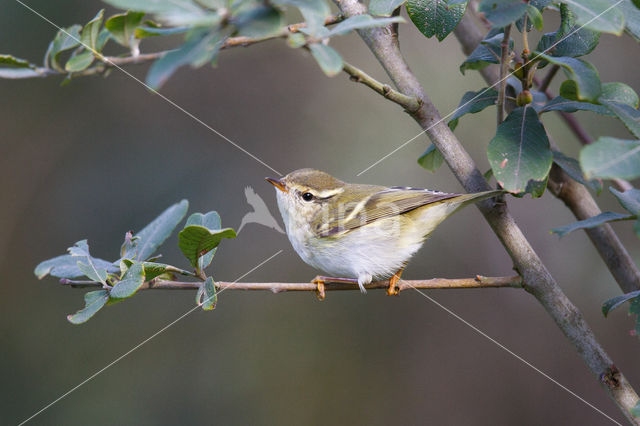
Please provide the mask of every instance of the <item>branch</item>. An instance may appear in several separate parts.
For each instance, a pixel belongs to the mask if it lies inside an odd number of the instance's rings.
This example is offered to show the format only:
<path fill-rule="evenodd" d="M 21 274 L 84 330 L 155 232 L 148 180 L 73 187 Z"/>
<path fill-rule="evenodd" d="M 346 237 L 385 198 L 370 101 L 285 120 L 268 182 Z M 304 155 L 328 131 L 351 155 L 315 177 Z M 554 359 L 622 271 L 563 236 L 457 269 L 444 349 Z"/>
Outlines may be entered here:
<path fill-rule="evenodd" d="M 391 88 L 389 85 L 379 82 L 361 70 L 345 62 L 344 61 L 343 68 L 344 72 L 350 75 L 350 80 L 355 82 L 364 84 L 383 96 L 403 107 L 407 112 L 412 113 L 416 112 L 420 107 L 420 103 L 418 99 L 414 97 L 407 96 Z"/>
<path fill-rule="evenodd" d="M 632 417 L 629 410 L 638 402 L 638 396 L 625 377 L 615 367 L 611 359 L 598 342 L 582 315 L 562 291 L 531 246 L 507 209 L 506 204 L 487 200 L 477 205 L 506 249 L 523 279 L 525 289 L 535 296 L 575 348 L 595 376 L 599 378 L 601 383 L 629 421 L 638 424 L 638 420 Z M 400 92 L 422 100 L 421 108 L 412 115 L 441 153 L 455 175 L 468 192 L 476 192 L 491 189 L 470 156 L 442 119 L 439 113 L 406 63 L 400 51 L 397 38 L 388 27 L 357 30 L 360 35 L 381 64 Z M 366 13 L 366 7 L 357 0 L 334 0 L 346 17 Z"/>
<path fill-rule="evenodd" d="M 504 29 L 503 38 L 501 45 L 500 74 L 499 77 L 499 89 L 497 103 L 497 125 L 500 125 L 504 120 L 504 109 L 506 86 L 506 78 L 509 66 L 509 44 L 512 25 L 510 24 Z"/>
<path fill-rule="evenodd" d="M 621 289 L 625 293 L 640 289 L 640 272 L 633 259 L 623 245 L 609 224 L 604 224 L 598 227 L 584 230 L 595 247 Z M 554 165 L 549 179 L 548 186 L 551 192 L 564 202 L 578 220 L 583 220 L 598 215 L 601 211 L 589 191 L 582 185 L 572 179 Z M 462 46 L 464 52 L 469 55 L 482 39 L 482 34 L 469 16 L 464 16 L 456 29 L 455 34 Z M 496 65 L 484 68 L 481 72 L 486 82 L 491 85 L 498 81 L 499 77 Z M 561 115 L 572 129 L 574 124 L 586 138 L 590 139 L 573 115 L 561 112 Z M 553 98 L 553 94 L 547 88 L 545 94 L 549 99 Z M 538 84 L 534 77 L 534 83 Z"/>
<path fill-rule="evenodd" d="M 425 280 L 399 280 L 396 285 L 401 291 L 413 288 L 418 289 L 455 289 L 478 288 L 499 288 L 503 287 L 522 288 L 520 276 L 501 277 L 491 277 L 477 276 L 473 278 L 451 279 L 436 278 Z M 318 287 L 316 283 L 291 283 L 269 282 L 256 283 L 228 282 L 219 281 L 215 283 L 217 290 L 227 289 L 234 290 L 249 290 L 262 291 L 266 290 L 276 293 L 291 291 L 316 291 Z M 197 290 L 202 286 L 201 282 L 187 282 L 159 280 L 155 279 L 144 283 L 140 290 Z M 61 283 L 75 288 L 94 287 L 102 287 L 101 282 L 89 281 L 74 281 L 62 278 Z M 324 291 L 351 290 L 359 290 L 358 286 L 342 283 L 334 283 L 326 282 Z M 389 280 L 377 281 L 364 285 L 367 290 L 381 289 L 389 289 Z"/>
<path fill-rule="evenodd" d="M 542 82 L 538 84 L 536 80 L 536 83 L 538 87 L 538 88 L 541 92 L 545 92 L 548 88 L 551 82 L 559 70 L 560 66 L 555 64 L 553 65 L 552 65 L 550 69 L 545 76 Z"/>

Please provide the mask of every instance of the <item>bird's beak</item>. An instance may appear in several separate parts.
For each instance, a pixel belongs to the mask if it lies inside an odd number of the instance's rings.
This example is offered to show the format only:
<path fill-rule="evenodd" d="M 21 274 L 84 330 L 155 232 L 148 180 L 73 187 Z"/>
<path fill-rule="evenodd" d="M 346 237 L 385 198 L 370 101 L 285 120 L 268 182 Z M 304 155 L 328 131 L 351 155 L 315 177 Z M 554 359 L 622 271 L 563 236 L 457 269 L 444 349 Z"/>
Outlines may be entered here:
<path fill-rule="evenodd" d="M 278 189 L 284 192 L 288 192 L 288 191 L 285 184 L 282 180 L 277 179 L 268 177 L 265 177 L 266 181 L 267 181 L 273 185 Z"/>

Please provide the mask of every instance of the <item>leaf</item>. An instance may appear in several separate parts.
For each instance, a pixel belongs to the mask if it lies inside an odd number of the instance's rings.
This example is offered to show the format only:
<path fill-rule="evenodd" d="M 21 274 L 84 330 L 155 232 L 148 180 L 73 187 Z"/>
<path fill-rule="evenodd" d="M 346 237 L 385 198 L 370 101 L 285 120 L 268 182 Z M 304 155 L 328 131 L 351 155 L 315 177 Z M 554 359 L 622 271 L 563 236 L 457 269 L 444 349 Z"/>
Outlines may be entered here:
<path fill-rule="evenodd" d="M 36 266 L 34 273 L 39 279 L 41 279 L 48 275 L 60 278 L 77 278 L 82 276 L 85 274 L 77 267 L 78 258 L 68 254 L 59 256 L 43 261 Z M 92 257 L 92 261 L 95 266 L 100 269 L 105 269 L 109 272 L 115 272 L 116 270 L 112 263 L 101 259 Z"/>
<path fill-rule="evenodd" d="M 140 23 L 144 15 L 144 12 L 127 11 L 126 13 L 114 15 L 107 19 L 105 23 L 105 27 L 111 34 L 116 41 L 121 45 L 129 48 L 137 46 L 137 43 L 135 33 L 136 28 Z"/>
<path fill-rule="evenodd" d="M 635 91 L 629 86 L 620 82 L 602 83 L 602 92 L 598 99 L 598 102 L 602 102 L 607 101 L 620 103 L 628 105 L 634 108 L 638 108 L 639 104 L 639 98 Z"/>
<path fill-rule="evenodd" d="M 27 61 L 23 59 L 17 58 L 11 55 L 0 54 L 0 78 L 16 79 L 23 78 L 40 77 L 43 75 L 43 71 Z"/>
<path fill-rule="evenodd" d="M 576 96 L 578 100 L 596 101 L 601 92 L 601 85 L 598 73 L 594 66 L 587 62 L 580 59 L 569 57 L 555 57 L 540 53 L 535 54 L 553 64 L 559 65 L 563 70 L 569 79 L 573 81 L 576 85 L 577 91 Z M 561 92 L 562 97 L 566 95 Z"/>
<path fill-rule="evenodd" d="M 468 113 L 477 113 L 490 106 L 495 105 L 498 97 L 498 93 L 496 90 L 489 88 L 485 88 L 475 92 L 469 91 L 464 94 L 458 106 L 451 117 L 448 125 L 453 131 L 458 126 L 459 118 Z"/>
<path fill-rule="evenodd" d="M 221 228 L 221 219 L 218 213 L 214 211 L 211 211 L 204 215 L 200 213 L 194 213 L 188 218 L 185 226 L 196 225 L 203 226 L 211 231 L 220 230 Z M 204 255 L 199 257 L 198 262 L 198 269 L 203 270 L 210 265 L 217 249 L 216 247 Z"/>
<path fill-rule="evenodd" d="M 67 316 L 68 321 L 74 324 L 81 324 L 87 321 L 99 311 L 107 302 L 109 298 L 107 290 L 98 290 L 89 292 L 84 295 L 85 307 L 74 314 Z"/>
<path fill-rule="evenodd" d="M 144 270 L 145 281 L 150 281 L 159 276 L 167 272 L 181 272 L 178 268 L 171 266 L 172 265 L 146 261 L 148 262 L 140 262 Z M 139 263 L 133 261 L 129 259 L 122 259 L 122 261 L 125 265 L 125 270 L 133 265 Z"/>
<path fill-rule="evenodd" d="M 164 36 L 185 33 L 191 28 L 185 26 L 179 27 L 159 27 L 145 26 L 141 26 L 134 29 L 134 37 L 140 39 L 157 36 Z"/>
<path fill-rule="evenodd" d="M 73 56 L 69 59 L 65 65 L 65 70 L 68 72 L 78 72 L 84 70 L 90 66 L 93 62 L 95 58 L 93 53 L 90 51 L 84 51 L 80 53 Z"/>
<path fill-rule="evenodd" d="M 635 417 L 640 417 L 640 402 L 638 402 L 630 411 L 631 415 Z"/>
<path fill-rule="evenodd" d="M 79 25 L 74 25 L 67 28 L 60 29 L 53 41 L 51 43 L 45 57 L 45 64 L 50 64 L 51 68 L 63 73 L 65 72 L 63 68 L 58 62 L 60 53 L 67 50 L 74 48 L 80 45 L 80 31 L 82 27 Z"/>
<path fill-rule="evenodd" d="M 365 28 L 386 26 L 393 23 L 402 23 L 406 21 L 402 17 L 382 18 L 375 18 L 370 15 L 364 14 L 351 16 L 335 26 L 327 33 L 327 37 L 331 37 L 339 35 L 344 35 L 353 30 L 361 29 Z"/>
<path fill-rule="evenodd" d="M 601 225 L 605 223 L 626 220 L 630 220 L 636 218 L 632 215 L 628 214 L 621 214 L 613 212 L 605 212 L 590 218 L 572 223 L 564 226 L 552 229 L 551 232 L 557 234 L 560 238 L 578 229 L 590 229 Z"/>
<path fill-rule="evenodd" d="M 631 0 L 623 0 L 619 5 L 625 17 L 625 32 L 626 32 L 637 41 L 640 42 L 640 9 L 632 4 Z M 632 0 L 637 2 L 639 0 Z"/>
<path fill-rule="evenodd" d="M 490 64 L 497 64 L 500 62 L 501 52 L 501 43 L 505 34 L 501 32 L 493 35 L 491 31 L 484 40 L 474 50 L 461 65 L 460 70 L 463 75 L 467 69 L 476 70 L 484 68 Z M 510 49 L 513 49 L 514 42 L 510 39 Z"/>
<path fill-rule="evenodd" d="M 614 114 L 618 117 L 629 131 L 631 133 L 636 137 L 640 138 L 640 111 L 628 105 L 621 103 L 605 101 L 600 101 L 601 104 L 605 106 Z"/>
<path fill-rule="evenodd" d="M 169 1 L 159 0 L 105 0 L 105 2 L 115 7 L 122 9 L 153 14 L 160 20 L 174 26 L 204 26 L 213 27 L 219 24 L 222 18 L 217 12 L 205 10 L 196 3 L 190 0 L 173 0 Z"/>
<path fill-rule="evenodd" d="M 612 187 L 608 188 L 618 200 L 623 207 L 624 208 L 631 213 L 636 216 L 640 216 L 640 189 L 636 189 L 634 188 L 621 192 Z"/>
<path fill-rule="evenodd" d="M 216 292 L 215 283 L 212 277 L 208 277 L 202 285 L 203 289 L 202 309 L 206 311 L 213 310 L 217 303 L 217 296 Z"/>
<path fill-rule="evenodd" d="M 411 20 L 420 31 L 424 35 L 429 38 L 436 36 L 439 41 L 444 40 L 457 26 L 465 12 L 468 1 L 452 0 L 409 0 L 407 4 L 407 11 Z"/>
<path fill-rule="evenodd" d="M 583 102 L 566 99 L 561 96 L 558 96 L 548 102 L 537 111 L 541 113 L 552 111 L 574 112 L 579 110 L 595 112 L 602 115 L 611 116 L 614 114 L 603 106 L 587 102 Z"/>
<path fill-rule="evenodd" d="M 147 75 L 146 81 L 149 86 L 155 89 L 160 88 L 173 73 L 180 67 L 189 64 L 195 67 L 201 66 L 208 62 L 212 61 L 217 55 L 222 45 L 222 36 L 217 30 L 213 31 L 198 30 L 187 35 L 187 41 L 179 48 L 169 52 L 159 59 L 154 62 Z"/>
<path fill-rule="evenodd" d="M 584 147 L 581 151 L 580 156 L 580 163 L 585 175 L 588 179 L 597 178 L 602 178 L 609 179 L 618 178 L 631 180 L 640 176 L 640 141 L 634 140 L 624 140 L 611 137 L 601 137 L 593 143 Z"/>
<path fill-rule="evenodd" d="M 329 46 L 319 43 L 315 43 L 308 45 L 312 55 L 326 75 L 330 77 L 334 76 L 341 72 L 343 65 L 342 59 L 339 53 Z"/>
<path fill-rule="evenodd" d="M 236 232 L 230 228 L 226 228 L 212 231 L 203 226 L 197 225 L 187 225 L 179 234 L 179 246 L 181 250 L 190 262 L 193 267 L 198 267 L 198 258 L 204 255 L 217 247 L 223 238 L 236 238 Z"/>
<path fill-rule="evenodd" d="M 503 123 L 498 126 L 496 136 L 490 141 L 488 149 L 488 158 L 496 180 L 509 192 L 518 193 L 526 191 L 528 187 L 537 194 L 540 189 L 536 186 L 529 186 L 537 182 L 543 182 L 547 177 L 552 164 L 552 156 L 548 139 L 544 128 L 533 108 L 527 106 L 514 109 Z"/>
<path fill-rule="evenodd" d="M 562 0 L 562 3 L 567 4 L 569 8 L 575 15 L 576 23 L 592 30 L 620 35 L 624 29 L 624 15 L 622 10 L 613 3 L 608 0 Z"/>
<path fill-rule="evenodd" d="M 542 15 L 538 9 L 530 4 L 527 4 L 527 16 L 529 17 L 528 22 L 530 22 L 538 31 L 542 31 L 543 27 L 543 19 Z"/>
<path fill-rule="evenodd" d="M 377 16 L 391 16 L 394 10 L 396 9 L 406 2 L 408 0 L 371 0 L 369 4 L 369 14 Z"/>
<path fill-rule="evenodd" d="M 528 3 L 527 18 L 527 26 L 526 31 L 530 31 L 535 24 L 531 22 L 538 21 L 534 23 L 541 27 L 535 26 L 538 31 L 542 31 L 542 17 L 541 13 L 550 3 L 551 5 L 552 0 L 530 0 Z M 523 33 L 524 23 L 524 17 L 522 17 L 516 21 L 516 25 L 519 31 Z M 530 11 L 530 7 L 537 9 L 534 11 Z"/>
<path fill-rule="evenodd" d="M 602 190 L 602 185 L 600 181 L 596 180 L 587 180 L 583 174 L 579 163 L 576 159 L 569 157 L 558 151 L 553 151 L 553 158 L 555 163 L 560 167 L 574 180 L 594 190 L 599 194 Z"/>
<path fill-rule="evenodd" d="M 102 283 L 104 285 L 106 284 L 107 274 L 107 270 L 102 268 L 98 268 L 90 261 L 87 265 L 81 261 L 77 261 L 77 267 L 85 276 L 94 281 Z"/>
<path fill-rule="evenodd" d="M 433 173 L 442 165 L 444 159 L 442 155 L 435 145 L 431 144 L 423 154 L 417 160 L 420 165 L 427 170 Z"/>
<path fill-rule="evenodd" d="M 136 259 L 141 261 L 149 258 L 157 249 L 170 235 L 178 224 L 183 220 L 188 208 L 188 200 L 184 200 L 171 206 L 164 211 L 159 216 L 146 226 L 135 236 L 139 238 L 137 249 L 138 253 Z"/>
<path fill-rule="evenodd" d="M 140 287 L 145 283 L 145 269 L 142 263 L 135 263 L 129 267 L 129 268 L 121 280 L 114 285 L 110 292 L 110 298 L 115 299 L 122 299 L 130 297 L 137 292 Z"/>
<path fill-rule="evenodd" d="M 324 27 L 325 19 L 332 13 L 328 4 L 325 0 L 276 0 L 271 3 L 277 5 L 288 5 L 298 8 L 303 17 L 306 22 L 309 33 L 314 36 L 318 35 Z"/>
<path fill-rule="evenodd" d="M 86 24 L 82 30 L 80 40 L 83 47 L 87 49 L 92 51 L 97 52 L 98 42 L 98 38 L 103 19 L 104 13 L 104 9 L 101 9 L 93 19 Z"/>
<path fill-rule="evenodd" d="M 278 34 L 282 28 L 284 23 L 282 14 L 279 9 L 271 6 L 261 5 L 240 15 L 236 19 L 235 24 L 238 29 L 238 36 L 254 38 L 262 38 Z"/>
<path fill-rule="evenodd" d="M 636 298 L 640 295 L 640 289 L 623 295 L 612 298 L 606 301 L 602 306 L 602 311 L 605 317 L 614 309 L 621 305 L 623 303 L 631 299 Z"/>
<path fill-rule="evenodd" d="M 527 10 L 527 3 L 521 0 L 482 0 L 478 7 L 478 11 L 484 13 L 486 18 L 489 20 L 494 28 L 502 28 L 516 21 L 522 17 Z"/>

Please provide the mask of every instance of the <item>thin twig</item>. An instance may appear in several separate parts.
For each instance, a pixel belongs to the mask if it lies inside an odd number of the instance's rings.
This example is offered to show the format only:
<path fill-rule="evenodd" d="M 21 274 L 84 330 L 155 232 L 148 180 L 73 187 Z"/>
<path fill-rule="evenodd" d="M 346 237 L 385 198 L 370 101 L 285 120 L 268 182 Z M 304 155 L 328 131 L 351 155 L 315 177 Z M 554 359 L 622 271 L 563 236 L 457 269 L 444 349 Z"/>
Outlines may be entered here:
<path fill-rule="evenodd" d="M 350 75 L 350 79 L 355 82 L 361 83 L 369 87 L 386 98 L 396 103 L 405 108 L 408 112 L 412 113 L 418 110 L 421 104 L 417 98 L 413 97 L 407 96 L 391 88 L 389 85 L 381 83 L 361 70 L 346 62 L 343 63 L 343 71 Z"/>
<path fill-rule="evenodd" d="M 538 90 L 542 92 L 546 91 L 548 88 L 551 82 L 559 70 L 560 68 L 557 64 L 553 64 L 550 69 L 545 76 L 541 83 L 538 84 Z"/>
<path fill-rule="evenodd" d="M 401 280 L 396 284 L 400 291 L 412 288 L 423 289 L 455 289 L 478 288 L 498 288 L 505 287 L 522 288 L 522 278 L 516 275 L 507 277 L 491 277 L 477 276 L 473 278 L 451 279 L 437 278 L 425 280 Z M 271 282 L 250 283 L 242 282 L 228 282 L 220 281 L 215 283 L 217 289 L 268 291 L 275 293 L 290 291 L 316 291 L 318 286 L 314 283 L 293 283 Z M 198 290 L 203 282 L 191 281 L 187 282 L 160 280 L 155 279 L 144 283 L 140 290 Z M 96 287 L 102 287 L 101 282 L 89 281 L 75 281 L 62 279 L 61 283 L 75 288 Z M 342 283 L 336 283 L 326 282 L 325 291 L 347 290 L 359 290 L 359 286 Z M 389 280 L 373 282 L 364 286 L 368 290 L 389 288 Z"/>
<path fill-rule="evenodd" d="M 500 125 L 504 120 L 504 115 L 505 111 L 504 108 L 506 88 L 506 76 L 508 72 L 510 59 L 509 53 L 509 48 L 510 36 L 512 25 L 510 24 L 504 29 L 503 38 L 501 45 L 500 72 L 499 89 L 497 103 L 497 125 Z"/>

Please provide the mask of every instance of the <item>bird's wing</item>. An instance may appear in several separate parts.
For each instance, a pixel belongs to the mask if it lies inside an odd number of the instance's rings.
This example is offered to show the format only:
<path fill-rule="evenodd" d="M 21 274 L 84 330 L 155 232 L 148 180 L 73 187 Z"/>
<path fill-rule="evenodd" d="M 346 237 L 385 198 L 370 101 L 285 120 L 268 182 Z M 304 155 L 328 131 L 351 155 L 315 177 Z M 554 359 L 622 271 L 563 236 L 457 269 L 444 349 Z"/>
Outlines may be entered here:
<path fill-rule="evenodd" d="M 459 196 L 460 194 L 440 192 L 407 187 L 392 187 L 383 189 L 365 197 L 355 197 L 360 200 L 340 207 L 330 214 L 319 212 L 312 225 L 317 236 L 322 237 L 334 236 L 360 227 L 380 219 L 399 215 L 423 206 Z"/>

